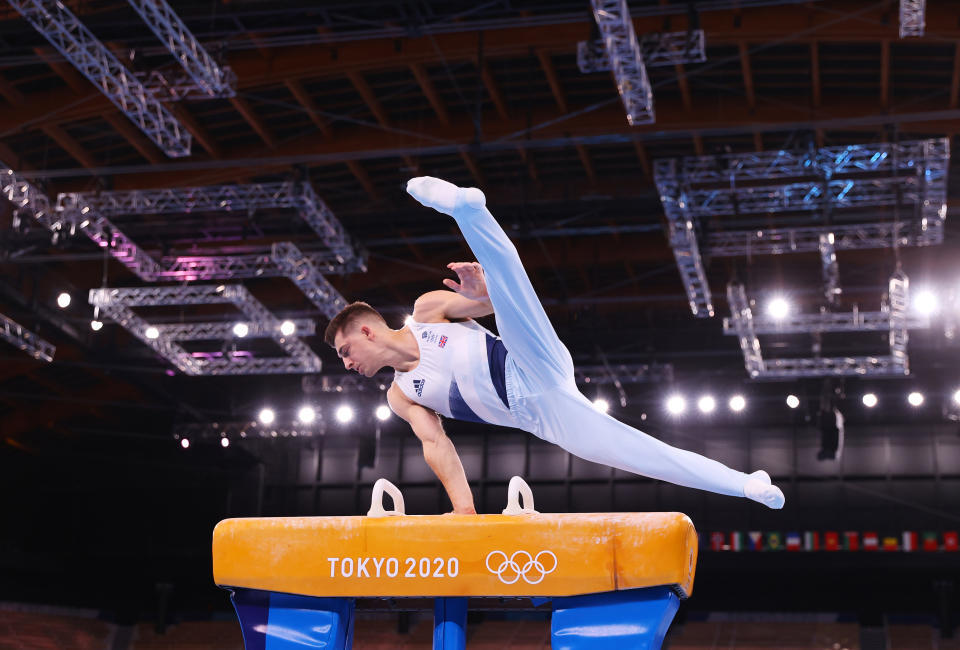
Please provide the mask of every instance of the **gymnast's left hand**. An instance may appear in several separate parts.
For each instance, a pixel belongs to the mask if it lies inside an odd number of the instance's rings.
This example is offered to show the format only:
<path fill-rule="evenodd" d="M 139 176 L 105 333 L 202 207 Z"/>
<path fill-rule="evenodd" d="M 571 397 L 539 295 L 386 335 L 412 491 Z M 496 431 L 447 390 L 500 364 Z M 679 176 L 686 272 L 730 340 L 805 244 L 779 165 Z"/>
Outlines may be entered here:
<path fill-rule="evenodd" d="M 460 282 L 449 279 L 443 279 L 444 285 L 466 298 L 482 302 L 489 302 L 488 294 L 483 270 L 480 264 L 476 262 L 453 262 L 446 266 L 457 274 Z"/>

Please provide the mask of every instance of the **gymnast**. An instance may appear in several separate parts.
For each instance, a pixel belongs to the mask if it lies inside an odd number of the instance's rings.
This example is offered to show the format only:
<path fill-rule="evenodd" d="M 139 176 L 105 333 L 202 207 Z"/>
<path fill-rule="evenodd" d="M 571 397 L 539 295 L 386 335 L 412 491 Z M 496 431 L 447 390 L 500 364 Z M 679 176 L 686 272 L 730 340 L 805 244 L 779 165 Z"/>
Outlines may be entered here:
<path fill-rule="evenodd" d="M 420 176 L 407 182 L 407 192 L 422 204 L 454 218 L 478 262 L 448 264 L 460 281 L 445 279 L 443 284 L 453 291 L 436 290 L 424 294 L 415 301 L 411 320 L 400 330 L 393 330 L 376 310 L 364 302 L 353 302 L 335 316 L 325 331 L 325 341 L 335 349 L 347 368 L 370 378 L 386 366 L 396 371 L 387 395 L 390 408 L 409 424 L 422 443 L 425 460 L 441 481 L 456 513 L 475 513 L 473 496 L 453 442 L 445 435 L 439 416 L 523 429 L 583 459 L 684 486 L 753 500 L 775 509 L 783 508 L 785 497 L 762 469 L 749 475 L 692 452 L 672 447 L 599 411 L 576 388 L 572 358 L 554 330 L 526 274 L 516 249 L 486 207 L 482 190 L 459 187 L 441 179 Z M 499 338 L 472 320 L 494 313 Z"/>

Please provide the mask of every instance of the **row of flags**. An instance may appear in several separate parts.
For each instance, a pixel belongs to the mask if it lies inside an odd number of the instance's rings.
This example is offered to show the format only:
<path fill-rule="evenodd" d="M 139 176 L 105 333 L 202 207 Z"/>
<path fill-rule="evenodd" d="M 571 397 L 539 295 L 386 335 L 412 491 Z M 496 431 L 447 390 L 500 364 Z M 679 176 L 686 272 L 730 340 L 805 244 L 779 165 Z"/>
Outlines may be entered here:
<path fill-rule="evenodd" d="M 714 551 L 863 551 L 924 551 L 928 552 L 943 551 L 958 551 L 958 531 L 948 531 L 944 533 L 905 531 L 900 535 L 881 535 L 876 532 L 838 531 L 819 532 L 815 531 L 780 533 L 782 532 L 734 531 L 729 533 L 723 532 L 712 532 L 709 537 L 709 550 Z"/>

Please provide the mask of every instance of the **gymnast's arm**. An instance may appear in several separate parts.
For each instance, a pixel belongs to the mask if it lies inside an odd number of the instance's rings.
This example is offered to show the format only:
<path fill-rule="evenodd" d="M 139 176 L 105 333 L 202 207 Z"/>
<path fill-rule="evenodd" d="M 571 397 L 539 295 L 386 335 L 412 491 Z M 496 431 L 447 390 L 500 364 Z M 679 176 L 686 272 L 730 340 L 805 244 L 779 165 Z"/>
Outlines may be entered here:
<path fill-rule="evenodd" d="M 404 395 L 397 384 L 393 383 L 387 393 L 388 402 L 392 410 L 400 417 L 409 423 L 415 434 L 421 441 L 425 460 L 440 480 L 444 487 L 453 505 L 453 512 L 459 514 L 476 514 L 472 493 L 468 484 L 463 467 L 453 443 L 444 432 L 438 414 L 412 401 Z"/>
<path fill-rule="evenodd" d="M 457 273 L 460 283 L 450 279 L 444 279 L 443 284 L 454 291 L 431 291 L 419 297 L 414 306 L 414 319 L 418 322 L 434 322 L 446 320 L 454 321 L 485 316 L 495 313 L 488 294 L 482 267 L 477 262 L 455 262 L 448 264 L 448 268 Z"/>

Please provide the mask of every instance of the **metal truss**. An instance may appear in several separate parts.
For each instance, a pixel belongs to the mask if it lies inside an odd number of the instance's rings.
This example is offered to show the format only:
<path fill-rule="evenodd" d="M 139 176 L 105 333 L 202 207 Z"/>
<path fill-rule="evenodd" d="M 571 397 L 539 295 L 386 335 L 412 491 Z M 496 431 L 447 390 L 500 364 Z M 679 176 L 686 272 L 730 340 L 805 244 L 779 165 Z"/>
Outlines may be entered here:
<path fill-rule="evenodd" d="M 288 425 L 270 426 L 264 426 L 248 421 L 227 422 L 181 423 L 174 426 L 173 431 L 173 436 L 175 440 L 187 439 L 192 442 L 197 441 L 211 442 L 226 438 L 233 442 L 244 439 L 301 437 L 306 438 L 322 435 L 326 432 L 326 423 L 318 409 L 316 420 L 310 424 L 297 424 L 294 428 Z"/>
<path fill-rule="evenodd" d="M 2 314 L 0 314 L 0 337 L 36 359 L 48 362 L 52 361 L 56 350 L 55 346 L 43 339 L 38 335 L 25 328 Z"/>
<path fill-rule="evenodd" d="M 301 252 L 296 246 L 288 242 L 274 244 L 271 253 L 271 258 L 280 272 L 289 277 L 320 310 L 327 318 L 331 319 L 338 313 L 347 306 L 347 302 L 342 296 L 317 269 Z"/>
<path fill-rule="evenodd" d="M 201 86 L 196 83 L 191 77 L 181 70 L 166 72 L 155 70 L 144 73 L 135 73 L 137 77 L 154 96 L 164 101 L 204 100 L 213 97 L 235 97 L 237 77 L 230 67 L 223 67 L 226 87 L 222 94 L 211 95 Z"/>
<path fill-rule="evenodd" d="M 61 223 L 57 218 L 48 196 L 41 190 L 25 179 L 21 177 L 11 168 L 0 162 L 0 193 L 12 203 L 17 214 L 21 216 L 26 215 L 32 218 L 48 229 L 57 232 L 61 227 Z"/>
<path fill-rule="evenodd" d="M 900 0 L 899 11 L 899 36 L 902 38 L 923 36 L 925 29 L 925 14 L 926 0 Z"/>
<path fill-rule="evenodd" d="M 602 37 L 613 74 L 627 114 L 627 120 L 630 126 L 655 122 L 652 88 L 648 78 L 639 42 L 635 33 L 626 0 L 591 0 L 594 15 Z"/>
<path fill-rule="evenodd" d="M 712 316 L 711 300 L 696 234 L 699 218 L 739 214 L 810 211 L 835 213 L 846 208 L 906 206 L 910 217 L 904 221 L 712 232 L 707 235 L 707 252 L 714 257 L 816 251 L 824 255 L 825 273 L 830 273 L 829 258 L 838 250 L 852 248 L 888 248 L 894 246 L 922 246 L 942 243 L 946 208 L 946 176 L 949 163 L 949 141 L 945 138 L 894 143 L 829 147 L 809 152 L 779 151 L 655 160 L 654 176 L 669 225 L 670 240 L 694 316 Z M 834 240 L 825 254 L 821 242 L 821 235 L 832 235 Z"/>
<path fill-rule="evenodd" d="M 226 69 L 219 66 L 196 39 L 180 18 L 165 0 L 129 0 L 130 5 L 134 8 L 147 25 L 164 44 L 195 83 L 209 97 L 230 97 L 236 94 L 235 87 L 236 77 Z"/>
<path fill-rule="evenodd" d="M 820 236 L 827 230 L 834 235 L 834 250 L 877 249 L 911 246 L 927 246 L 941 243 L 943 236 L 943 220 L 939 219 L 931 224 L 898 222 L 882 222 L 840 226 L 823 226 L 761 229 L 746 231 L 711 232 L 706 238 L 710 255 L 716 257 L 787 254 L 792 253 L 815 252 L 820 250 Z"/>
<path fill-rule="evenodd" d="M 640 40 L 640 49 L 643 62 L 647 67 L 651 67 L 702 62 L 706 60 L 705 47 L 705 39 L 703 30 L 645 34 Z M 603 40 L 577 42 L 577 62 L 582 73 L 589 73 L 611 70 L 609 57 Z"/>
<path fill-rule="evenodd" d="M 184 324 L 180 323 L 156 325 L 155 326 L 161 336 L 166 336 L 173 340 L 181 341 L 192 340 L 225 340 L 233 338 L 234 322 L 205 322 Z M 272 338 L 278 334 L 266 328 L 262 323 L 255 321 L 245 322 L 249 330 L 245 338 Z M 292 319 L 296 336 L 309 336 L 315 334 L 315 321 L 311 319 Z"/>
<path fill-rule="evenodd" d="M 584 365 L 575 368 L 575 378 L 577 383 L 593 385 L 648 383 L 651 382 L 669 382 L 673 380 L 673 366 L 669 364 L 613 364 L 609 365 Z"/>
<path fill-rule="evenodd" d="M 669 239 L 686 292 L 693 315 L 701 318 L 712 317 L 714 313 L 711 294 L 698 244 L 694 221 L 685 215 L 685 205 L 675 170 L 676 160 L 659 160 L 654 162 L 657 170 L 656 183 L 668 221 Z"/>
<path fill-rule="evenodd" d="M 241 285 L 188 285 L 176 287 L 106 288 L 90 290 L 89 302 L 160 354 L 187 375 L 234 375 L 308 373 L 319 372 L 322 364 L 318 356 L 296 336 L 284 336 L 281 332 L 281 321 L 275 317 Z M 247 353 L 189 353 L 177 343 L 176 335 L 185 333 L 186 339 L 195 339 L 222 324 L 199 323 L 161 330 L 161 324 L 151 325 L 133 311 L 133 307 L 201 304 L 232 304 L 243 313 L 248 323 L 256 323 L 257 330 L 275 341 L 289 356 L 285 357 L 255 357 Z"/>
<path fill-rule="evenodd" d="M 827 302 L 832 305 L 837 303 L 841 292 L 839 285 L 839 272 L 836 254 L 834 244 L 836 236 L 832 233 L 821 233 L 819 237 L 819 250 L 822 267 L 822 274 L 824 289 L 824 295 Z"/>
<path fill-rule="evenodd" d="M 165 257 L 161 260 L 164 270 L 150 280 L 174 280 L 178 281 L 221 280 L 261 277 L 274 277 L 286 275 L 277 265 L 270 252 L 266 252 L 236 255 L 188 256 L 175 256 Z M 343 274 L 357 272 L 367 272 L 366 262 L 363 257 L 356 257 L 343 264 L 339 263 L 337 257 L 327 252 L 307 252 L 302 257 L 321 273 Z"/>
<path fill-rule="evenodd" d="M 9 0 L 12 6 L 115 105 L 125 114 L 169 157 L 189 156 L 191 148 L 191 136 L 176 119 L 157 99 L 69 10 L 60 0 Z"/>
<path fill-rule="evenodd" d="M 907 317 L 908 281 L 905 275 L 898 271 L 890 279 L 887 303 L 880 312 L 841 314 L 827 313 L 793 316 L 781 322 L 754 319 L 743 285 L 731 283 L 727 290 L 731 313 L 730 319 L 724 319 L 724 334 L 737 335 L 744 356 L 745 368 L 751 378 L 761 380 L 786 380 L 798 378 L 844 376 L 909 376 L 909 365 L 907 353 L 908 327 L 930 327 L 927 319 L 911 319 Z M 890 354 L 877 356 L 763 359 L 758 333 L 805 333 L 878 331 L 889 330 Z"/>

